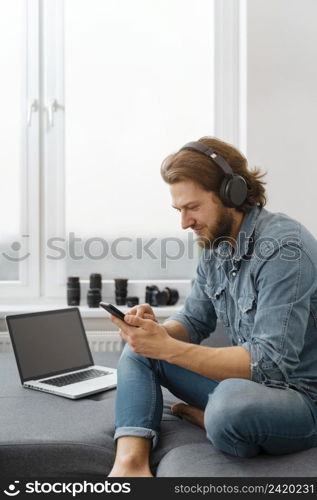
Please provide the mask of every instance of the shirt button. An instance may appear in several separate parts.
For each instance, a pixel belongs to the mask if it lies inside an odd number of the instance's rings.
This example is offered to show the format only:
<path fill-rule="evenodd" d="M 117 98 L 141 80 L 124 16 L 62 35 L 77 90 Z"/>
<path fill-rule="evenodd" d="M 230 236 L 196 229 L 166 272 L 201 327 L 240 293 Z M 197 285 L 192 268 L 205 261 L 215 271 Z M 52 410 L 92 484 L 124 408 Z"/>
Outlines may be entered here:
<path fill-rule="evenodd" d="M 232 273 L 233 278 L 234 277 L 235 277 L 237 273 L 234 271 Z"/>
<path fill-rule="evenodd" d="M 238 338 L 239 342 L 242 342 L 242 339 L 240 337 Z"/>

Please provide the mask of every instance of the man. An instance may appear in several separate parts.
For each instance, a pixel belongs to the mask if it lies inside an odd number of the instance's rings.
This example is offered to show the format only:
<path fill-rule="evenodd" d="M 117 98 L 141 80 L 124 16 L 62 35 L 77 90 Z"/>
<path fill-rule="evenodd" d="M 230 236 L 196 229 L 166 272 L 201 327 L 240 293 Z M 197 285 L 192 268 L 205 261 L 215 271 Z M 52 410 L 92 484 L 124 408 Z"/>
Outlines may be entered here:
<path fill-rule="evenodd" d="M 273 214 L 263 208 L 266 200 L 260 171 L 248 171 L 246 159 L 232 146 L 214 138 L 202 138 L 197 142 L 189 144 L 163 162 L 161 171 L 163 179 L 169 184 L 174 208 L 181 212 L 182 229 L 193 228 L 203 249 L 197 270 L 196 280 L 181 312 L 172 315 L 163 325 L 157 323 L 152 309 L 148 304 L 137 306 L 126 315 L 124 322 L 112 316 L 112 321 L 119 326 L 121 336 L 127 343 L 119 361 L 116 409 L 116 431 L 117 453 L 111 476 L 152 476 L 148 456 L 158 440 L 162 410 L 161 386 L 165 386 L 183 402 L 172 406 L 172 412 L 204 428 L 208 438 L 217 449 L 236 456 L 253 457 L 259 453 L 284 454 L 317 446 L 317 243 L 313 236 L 298 222 L 283 214 Z M 228 347 L 218 348 L 197 345 L 215 330 L 217 319 L 223 323 L 232 345 Z"/>

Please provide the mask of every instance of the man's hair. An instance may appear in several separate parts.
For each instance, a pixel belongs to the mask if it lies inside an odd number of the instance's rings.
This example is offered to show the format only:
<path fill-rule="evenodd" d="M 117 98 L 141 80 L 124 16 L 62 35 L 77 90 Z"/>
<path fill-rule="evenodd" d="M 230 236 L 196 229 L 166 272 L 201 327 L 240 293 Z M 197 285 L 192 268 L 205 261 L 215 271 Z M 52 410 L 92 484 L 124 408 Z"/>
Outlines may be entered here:
<path fill-rule="evenodd" d="M 220 167 L 204 154 L 189 150 L 183 150 L 170 155 L 163 161 L 161 168 L 161 176 L 166 183 L 171 184 L 186 180 L 190 180 L 201 186 L 205 191 L 213 191 L 219 196 L 220 187 L 225 174 Z M 245 201 L 237 210 L 241 212 L 246 213 L 250 211 L 255 204 L 262 207 L 266 204 L 266 199 L 264 186 L 265 182 L 260 179 L 267 173 L 262 173 L 258 168 L 254 168 L 251 172 L 248 168 L 247 159 L 233 146 L 225 142 L 213 137 L 203 137 L 198 141 L 212 148 L 227 161 L 234 173 L 241 175 L 245 180 L 247 184 L 247 197 Z"/>

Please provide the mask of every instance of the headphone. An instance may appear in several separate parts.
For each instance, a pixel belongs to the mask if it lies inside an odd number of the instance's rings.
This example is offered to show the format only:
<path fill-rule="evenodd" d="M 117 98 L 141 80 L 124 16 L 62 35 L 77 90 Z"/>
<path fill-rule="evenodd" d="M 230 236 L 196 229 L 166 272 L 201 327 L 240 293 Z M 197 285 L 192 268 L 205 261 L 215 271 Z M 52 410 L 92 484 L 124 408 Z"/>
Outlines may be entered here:
<path fill-rule="evenodd" d="M 223 204 L 229 207 L 236 208 L 242 205 L 246 199 L 247 195 L 247 183 L 243 177 L 234 173 L 232 169 L 225 159 L 221 156 L 213 149 L 200 142 L 189 142 L 182 147 L 179 151 L 186 150 L 192 150 L 205 155 L 210 158 L 221 168 L 225 175 L 220 187 L 219 196 Z"/>

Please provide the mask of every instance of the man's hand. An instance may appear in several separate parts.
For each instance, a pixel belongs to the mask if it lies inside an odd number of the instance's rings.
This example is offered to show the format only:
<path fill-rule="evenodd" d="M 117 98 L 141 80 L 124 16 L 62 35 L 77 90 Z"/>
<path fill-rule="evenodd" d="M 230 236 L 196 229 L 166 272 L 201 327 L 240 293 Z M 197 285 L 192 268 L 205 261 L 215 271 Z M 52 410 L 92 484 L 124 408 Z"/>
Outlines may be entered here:
<path fill-rule="evenodd" d="M 176 342 L 169 335 L 166 329 L 161 325 L 151 319 L 145 319 L 135 315 L 130 315 L 126 314 L 124 322 L 112 315 L 110 317 L 111 321 L 117 325 L 120 329 L 120 335 L 129 345 L 132 351 L 145 357 L 156 359 L 165 359 L 168 355 L 170 351 L 170 343 Z"/>
<path fill-rule="evenodd" d="M 152 319 L 152 320 L 157 322 L 155 315 L 153 310 L 149 304 L 146 303 L 144 304 L 134 306 L 131 310 L 126 313 L 128 315 L 135 315 L 142 318 L 147 319 Z"/>

